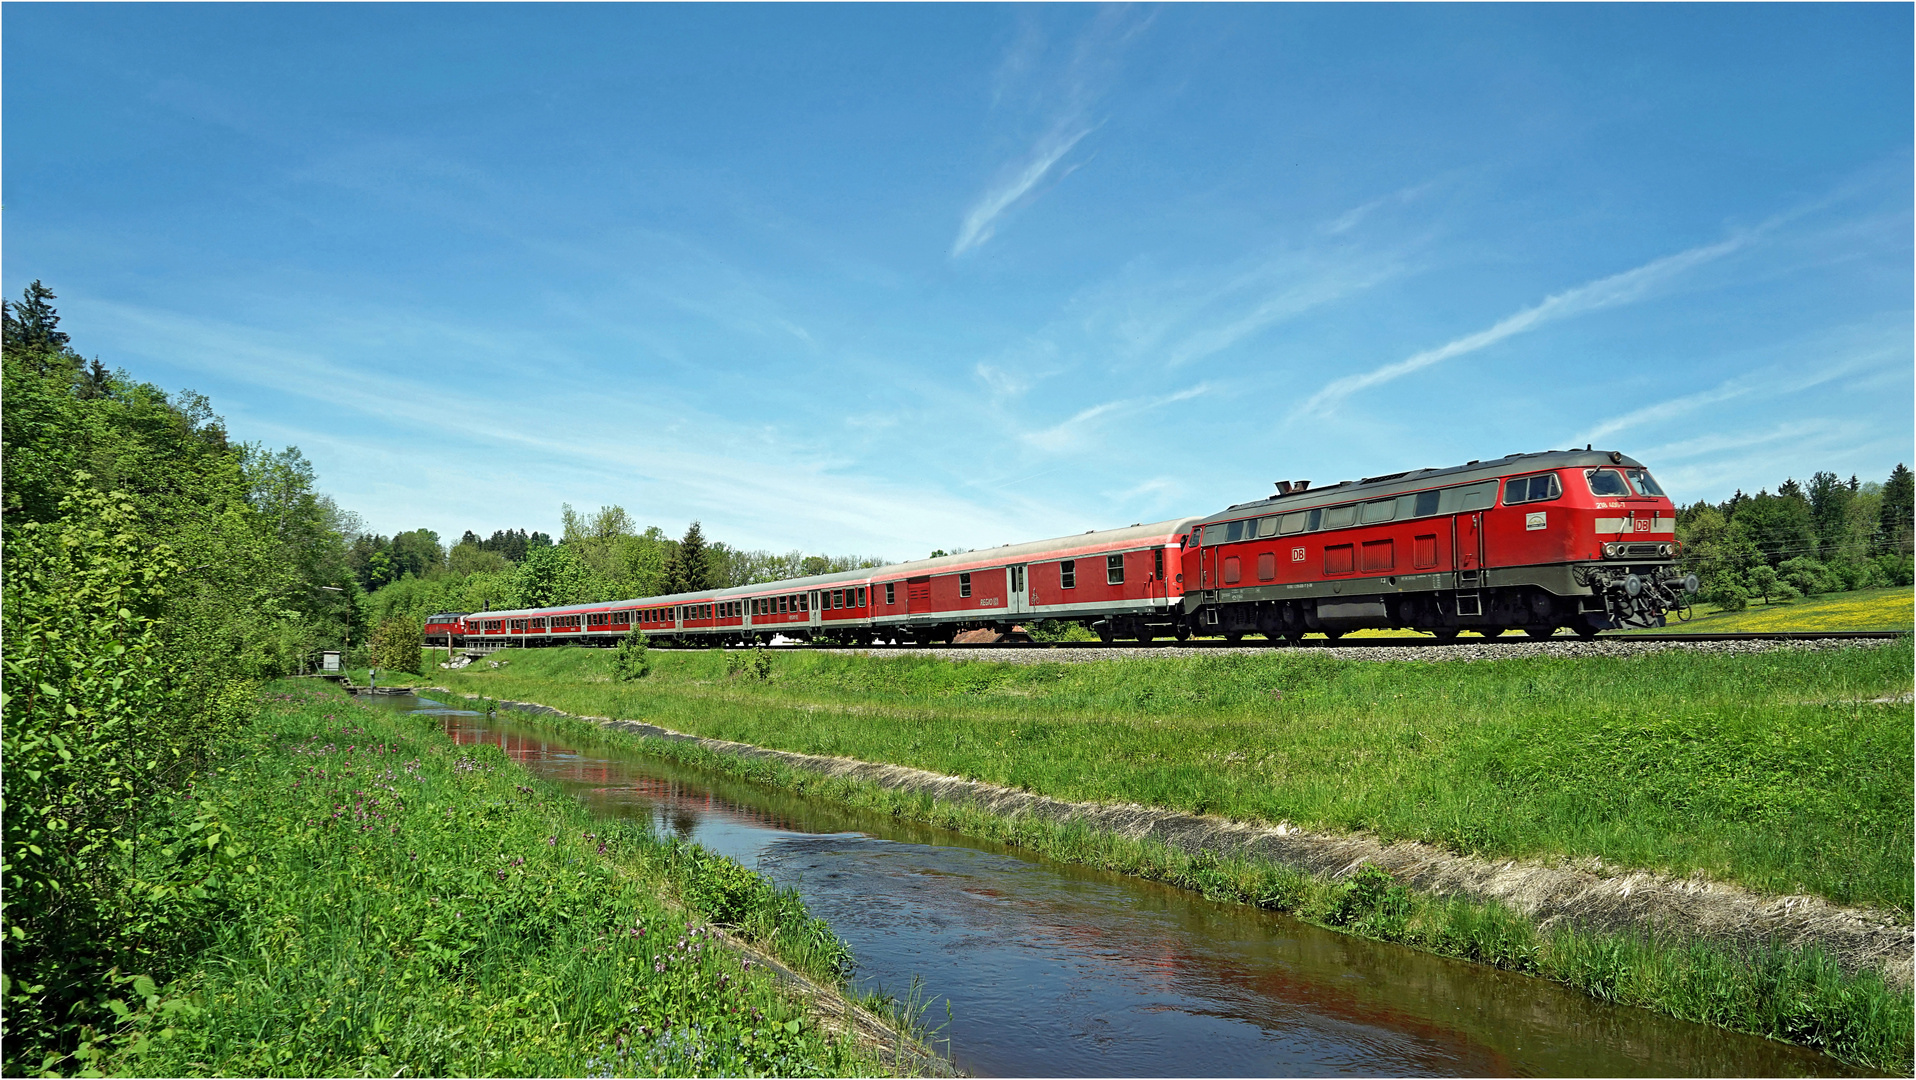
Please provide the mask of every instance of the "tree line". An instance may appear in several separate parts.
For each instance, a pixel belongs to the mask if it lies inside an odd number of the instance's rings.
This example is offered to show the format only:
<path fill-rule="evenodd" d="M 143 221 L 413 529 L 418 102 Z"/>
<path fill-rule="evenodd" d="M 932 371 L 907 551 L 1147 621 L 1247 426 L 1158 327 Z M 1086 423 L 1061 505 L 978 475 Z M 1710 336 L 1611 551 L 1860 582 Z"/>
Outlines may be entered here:
<path fill-rule="evenodd" d="M 1701 577 L 1701 598 L 1728 609 L 1742 609 L 1754 598 L 1767 602 L 1875 586 L 1911 584 L 1913 574 L 1912 541 L 1916 526 L 1916 496 L 1911 469 L 1899 463 L 1884 482 L 1863 482 L 1853 475 L 1846 482 L 1827 470 L 1814 473 L 1807 485 L 1787 478 L 1772 495 L 1766 488 L 1752 497 L 1739 490 L 1720 504 L 1703 501 L 1678 509 L 1677 535 L 1683 546 L 1683 564 Z"/>
<path fill-rule="evenodd" d="M 350 558 L 350 516 L 314 489 L 313 469 L 298 451 L 235 441 L 203 395 L 166 391 L 79 355 L 60 325 L 53 291 L 36 280 L 18 302 L 0 304 L 0 580 L 0 655 L 4 659 L 3 780 L 0 988 L 0 1073 L 78 1072 L 73 1054 L 113 1023 L 113 1007 L 148 980 L 165 982 L 222 915 L 223 880 L 244 870 L 244 855 L 228 844 L 218 810 L 192 800 L 193 782 L 254 714 L 259 681 L 299 669 L 318 649 L 351 640 L 361 616 Z"/>
<path fill-rule="evenodd" d="M 381 582 L 364 578 L 363 623 L 375 627 L 393 619 L 421 620 L 434 612 L 502 610 L 622 600 L 755 584 L 885 565 L 881 558 L 743 549 L 705 538 L 701 522 L 693 521 L 676 540 L 657 526 L 640 527 L 625 508 L 612 504 L 586 514 L 562 503 L 562 534 L 556 542 L 538 532 L 500 529 L 484 540 L 470 529 L 450 548 L 441 548 L 436 533 L 423 529 L 391 538 L 360 537 L 370 550 L 402 551 L 408 560 L 403 571 Z M 383 566 L 396 566 L 402 555 L 394 553 Z"/>

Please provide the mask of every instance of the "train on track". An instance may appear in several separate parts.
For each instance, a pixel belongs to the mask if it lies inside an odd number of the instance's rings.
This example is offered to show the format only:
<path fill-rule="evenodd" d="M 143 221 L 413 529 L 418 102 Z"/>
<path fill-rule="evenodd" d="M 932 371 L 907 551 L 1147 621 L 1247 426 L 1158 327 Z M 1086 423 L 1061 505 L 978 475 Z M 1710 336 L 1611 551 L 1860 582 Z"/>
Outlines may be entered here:
<path fill-rule="evenodd" d="M 1490 637 L 1512 630 L 1543 638 L 1565 627 L 1587 637 L 1606 629 L 1662 626 L 1668 612 L 1686 607 L 1698 581 L 1676 569 L 1675 507 L 1644 465 L 1618 452 L 1586 449 L 1511 455 L 1444 469 L 1420 469 L 1312 488 L 1308 481 L 1278 481 L 1276 494 L 1212 514 L 819 576 L 665 596 L 534 609 L 434 615 L 423 628 L 427 645 L 613 643 L 634 629 L 667 643 L 740 644 L 787 640 L 951 642 L 962 631 L 989 630 L 1008 635 L 1034 620 L 1075 620 L 1107 640 L 1220 636 L 1233 642 L 1255 632 L 1272 641 L 1369 628 L 1412 629 L 1448 639 L 1467 629 Z"/>

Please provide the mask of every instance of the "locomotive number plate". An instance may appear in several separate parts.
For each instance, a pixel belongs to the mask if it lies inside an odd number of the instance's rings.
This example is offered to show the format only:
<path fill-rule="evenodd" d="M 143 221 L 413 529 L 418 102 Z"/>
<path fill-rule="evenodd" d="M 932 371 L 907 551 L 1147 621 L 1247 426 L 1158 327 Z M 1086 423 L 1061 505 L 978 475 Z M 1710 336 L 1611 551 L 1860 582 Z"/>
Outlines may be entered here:
<path fill-rule="evenodd" d="M 1305 561 L 1306 555 L 1306 549 L 1303 547 L 1296 547 L 1292 549 L 1291 558 L 1293 562 L 1301 562 Z"/>
<path fill-rule="evenodd" d="M 1547 529 L 1547 512 L 1535 512 L 1526 515 L 1526 530 L 1531 531 Z"/>

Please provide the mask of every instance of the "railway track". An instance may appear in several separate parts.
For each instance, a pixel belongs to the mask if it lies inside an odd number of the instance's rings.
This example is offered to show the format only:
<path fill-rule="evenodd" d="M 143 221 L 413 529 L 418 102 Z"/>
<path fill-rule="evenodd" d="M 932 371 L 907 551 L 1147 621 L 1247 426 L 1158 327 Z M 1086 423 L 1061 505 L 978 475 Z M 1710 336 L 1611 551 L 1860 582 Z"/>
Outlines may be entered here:
<path fill-rule="evenodd" d="M 1588 639 L 1566 634 L 1541 639 L 1520 635 L 1491 638 L 1474 636 L 1440 639 L 1427 635 L 1396 635 L 1388 637 L 1347 637 L 1336 641 L 1314 637 L 1295 642 L 1244 639 L 1235 643 L 1221 638 L 1158 639 L 1148 643 L 1133 641 L 1111 641 L 959 643 L 878 643 L 863 645 L 793 642 L 789 647 L 894 651 L 1090 650 L 1122 650 L 1147 651 L 1159 649 L 1358 648 L 1448 647 L 1498 645 L 1529 645 L 1593 641 L 1698 643 L 1897 639 L 1910 636 L 1909 631 L 1815 631 L 1811 632 L 1604 634 Z M 712 645 L 655 645 L 656 649 L 702 651 Z"/>

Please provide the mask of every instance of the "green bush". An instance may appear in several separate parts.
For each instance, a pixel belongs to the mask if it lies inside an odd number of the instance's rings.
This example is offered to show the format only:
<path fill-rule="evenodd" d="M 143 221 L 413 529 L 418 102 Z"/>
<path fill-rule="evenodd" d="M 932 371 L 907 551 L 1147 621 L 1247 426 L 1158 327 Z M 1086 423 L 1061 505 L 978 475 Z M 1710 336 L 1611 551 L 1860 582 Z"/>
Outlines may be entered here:
<path fill-rule="evenodd" d="M 1782 562 L 1776 569 L 1781 581 L 1794 588 L 1804 595 L 1812 595 L 1833 591 L 1840 587 L 1838 580 L 1822 562 L 1806 556 L 1800 556 Z"/>
<path fill-rule="evenodd" d="M 647 640 L 642 631 L 634 628 L 622 639 L 612 658 L 612 673 L 615 680 L 621 682 L 635 681 L 650 674 L 650 659 Z"/>
<path fill-rule="evenodd" d="M 381 622 L 375 631 L 370 644 L 370 666 L 381 670 L 398 671 L 421 674 L 424 670 L 423 628 L 417 620 L 408 616 L 393 616 Z"/>

